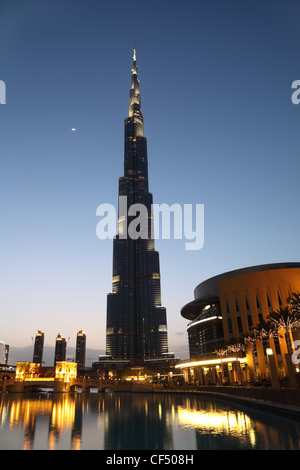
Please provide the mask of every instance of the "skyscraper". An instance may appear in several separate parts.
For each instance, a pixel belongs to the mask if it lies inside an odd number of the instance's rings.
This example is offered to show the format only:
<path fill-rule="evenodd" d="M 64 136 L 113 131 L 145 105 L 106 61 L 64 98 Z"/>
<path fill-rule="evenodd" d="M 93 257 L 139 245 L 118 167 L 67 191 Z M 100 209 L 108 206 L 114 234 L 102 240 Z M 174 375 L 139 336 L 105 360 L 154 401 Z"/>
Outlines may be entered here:
<path fill-rule="evenodd" d="M 86 345 L 86 335 L 85 331 L 81 330 L 77 333 L 76 344 L 76 356 L 75 361 L 78 365 L 78 370 L 84 369 L 85 365 Z"/>
<path fill-rule="evenodd" d="M 144 135 L 144 128 L 143 115 L 141 111 L 141 99 L 135 48 L 131 72 L 131 84 L 129 104 L 129 114 L 124 123 L 124 176 L 119 179 L 119 209 L 118 232 L 113 242 L 113 265 L 112 292 L 107 297 L 107 314 L 106 353 L 113 359 L 129 360 L 131 364 L 143 365 L 145 360 L 156 359 L 166 354 L 168 349 L 166 310 L 161 304 L 161 296 L 159 254 L 155 250 L 154 239 L 151 233 L 152 211 L 152 195 L 148 189 L 147 141 Z M 136 224 L 136 229 L 140 228 L 140 236 L 131 233 L 130 224 L 138 219 L 144 223 Z M 146 237 L 141 228 L 142 224 L 146 229 Z M 132 206 L 136 204 L 143 206 Z"/>
<path fill-rule="evenodd" d="M 38 330 L 36 333 L 35 340 L 33 358 L 33 363 L 37 363 L 42 364 L 43 351 L 44 341 L 44 334 L 42 331 Z"/>
<path fill-rule="evenodd" d="M 65 361 L 66 359 L 66 350 L 67 346 L 66 339 L 60 334 L 62 333 L 58 333 L 57 338 L 56 336 L 55 351 L 54 365 L 55 365 L 57 361 Z"/>

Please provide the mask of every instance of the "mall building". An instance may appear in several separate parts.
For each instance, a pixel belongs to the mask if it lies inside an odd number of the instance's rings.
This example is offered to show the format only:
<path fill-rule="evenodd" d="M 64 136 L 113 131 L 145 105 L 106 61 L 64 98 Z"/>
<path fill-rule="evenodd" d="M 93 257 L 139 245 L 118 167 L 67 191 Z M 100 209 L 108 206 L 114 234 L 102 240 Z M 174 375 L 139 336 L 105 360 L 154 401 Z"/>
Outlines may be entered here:
<path fill-rule="evenodd" d="M 266 320 L 269 314 L 287 305 L 287 299 L 290 293 L 300 291 L 300 263 L 280 263 L 248 267 L 224 273 L 211 278 L 199 284 L 194 291 L 194 300 L 186 305 L 181 310 L 181 315 L 189 321 L 187 328 L 190 356 L 190 362 L 181 365 L 189 381 L 197 382 L 204 384 L 223 382 L 234 383 L 238 381 L 238 372 L 243 382 L 252 381 L 254 376 L 262 379 L 270 376 L 267 354 L 273 354 L 279 377 L 287 376 L 287 365 L 285 356 L 288 352 L 284 334 L 278 338 L 270 338 L 256 341 L 254 347 L 244 341 L 253 327 Z M 220 355 L 213 351 L 222 351 L 222 345 L 235 340 L 244 344 L 245 351 L 233 354 Z M 300 338 L 299 329 L 292 332 L 292 341 Z"/>

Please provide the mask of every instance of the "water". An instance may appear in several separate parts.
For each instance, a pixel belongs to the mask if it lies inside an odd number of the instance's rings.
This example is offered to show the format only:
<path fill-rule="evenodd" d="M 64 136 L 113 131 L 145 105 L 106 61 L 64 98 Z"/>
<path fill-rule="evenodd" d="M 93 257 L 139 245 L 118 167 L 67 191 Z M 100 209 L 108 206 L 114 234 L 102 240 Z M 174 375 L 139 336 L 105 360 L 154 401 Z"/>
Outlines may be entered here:
<path fill-rule="evenodd" d="M 19 395 L 2 395 L 1 400 L 0 431 L 0 450 L 15 450 L 148 450 L 217 450 L 221 449 L 236 450 L 260 449 L 267 450 L 300 450 L 300 421 L 266 411 L 258 411 L 248 407 L 241 407 L 233 402 L 196 395 L 170 394 L 111 393 L 107 394 L 58 394 L 48 393 L 29 396 Z"/>

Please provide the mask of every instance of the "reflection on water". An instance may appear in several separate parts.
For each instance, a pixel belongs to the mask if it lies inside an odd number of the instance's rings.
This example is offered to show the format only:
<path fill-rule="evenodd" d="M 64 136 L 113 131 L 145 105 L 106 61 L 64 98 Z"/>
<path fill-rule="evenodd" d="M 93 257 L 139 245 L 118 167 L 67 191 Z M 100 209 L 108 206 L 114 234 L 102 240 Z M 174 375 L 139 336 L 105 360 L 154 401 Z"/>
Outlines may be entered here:
<path fill-rule="evenodd" d="M 243 444 L 247 442 L 247 447 L 255 448 L 256 440 L 256 435 L 254 431 L 254 424 L 248 415 L 240 411 L 221 410 L 223 409 L 208 412 L 204 409 L 200 410 L 188 408 L 183 408 L 179 405 L 178 410 L 178 417 L 179 423 L 183 426 L 193 427 L 196 431 L 197 435 L 201 435 L 210 433 L 217 436 L 227 436 L 227 441 L 229 436 L 237 440 Z"/>
<path fill-rule="evenodd" d="M 228 402 L 224 402 L 194 395 L 150 394 L 131 394 L 127 393 L 99 394 L 39 394 L 30 397 L 21 395 L 2 395 L 0 406 L 0 449 L 43 449 L 56 450 L 71 449 L 75 450 L 85 449 L 128 450 L 132 449 L 169 450 L 223 449 L 300 449 L 300 425 L 297 421 L 266 412 L 260 412 L 249 409 L 245 410 Z"/>

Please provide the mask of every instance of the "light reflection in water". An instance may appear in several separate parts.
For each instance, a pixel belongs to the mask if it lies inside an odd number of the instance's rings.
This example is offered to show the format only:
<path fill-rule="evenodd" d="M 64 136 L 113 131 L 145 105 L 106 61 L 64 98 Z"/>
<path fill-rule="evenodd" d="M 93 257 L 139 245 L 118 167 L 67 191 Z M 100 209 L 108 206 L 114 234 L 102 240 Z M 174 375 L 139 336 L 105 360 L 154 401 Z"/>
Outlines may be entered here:
<path fill-rule="evenodd" d="M 245 442 L 245 436 L 249 437 L 249 441 L 252 448 L 256 447 L 256 438 L 253 421 L 249 417 L 248 415 L 240 411 L 220 410 L 216 411 L 212 410 L 208 413 L 205 409 L 200 411 L 194 409 L 178 406 L 178 421 L 181 426 L 194 428 L 198 433 L 201 432 L 216 434 L 221 434 L 236 437 L 241 441 L 241 437 Z"/>
<path fill-rule="evenodd" d="M 28 397 L 17 395 L 3 395 L 0 404 L 0 449 L 105 449 L 110 450 L 127 449 L 156 449 L 161 450 L 194 449 L 300 449 L 300 425 L 296 420 L 288 419 L 270 413 L 251 410 L 243 410 L 231 404 L 212 400 L 198 396 L 188 396 L 181 394 L 137 394 L 122 393 L 118 394 L 47 394 Z"/>

